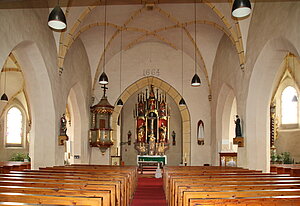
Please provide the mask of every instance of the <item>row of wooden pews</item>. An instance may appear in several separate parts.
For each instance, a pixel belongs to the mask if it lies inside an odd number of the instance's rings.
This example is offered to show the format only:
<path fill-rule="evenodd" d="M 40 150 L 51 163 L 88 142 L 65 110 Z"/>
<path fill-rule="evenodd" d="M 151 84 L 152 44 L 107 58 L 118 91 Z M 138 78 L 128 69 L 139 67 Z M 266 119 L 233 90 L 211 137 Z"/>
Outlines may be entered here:
<path fill-rule="evenodd" d="M 137 181 L 137 167 L 127 166 L 117 167 L 119 166 L 79 165 L 74 165 L 70 166 L 59 166 L 40 168 L 40 170 L 34 170 L 12 171 L 7 174 L 0 174 L 0 205 L 12 204 L 8 202 L 33 204 L 54 205 L 70 205 L 117 206 L 129 206 L 133 196 Z"/>
<path fill-rule="evenodd" d="M 291 177 L 290 175 L 284 174 L 263 173 L 259 171 L 245 169 L 241 168 L 210 166 L 196 166 L 180 167 L 164 166 L 164 188 L 167 201 L 170 206 L 185 206 L 208 205 L 230 205 L 265 206 L 282 205 L 286 206 L 293 205 L 300 205 L 300 177 Z"/>
<path fill-rule="evenodd" d="M 12 170 L 17 170 L 30 169 L 31 164 L 29 163 L 31 162 L 27 162 L 11 161 L 7 161 L 3 162 L 0 162 L 0 173 L 8 173 Z"/>
<path fill-rule="evenodd" d="M 279 174 L 290 174 L 290 176 L 299 176 L 300 178 L 300 164 L 272 164 L 271 167 L 271 172 L 275 172 Z"/>

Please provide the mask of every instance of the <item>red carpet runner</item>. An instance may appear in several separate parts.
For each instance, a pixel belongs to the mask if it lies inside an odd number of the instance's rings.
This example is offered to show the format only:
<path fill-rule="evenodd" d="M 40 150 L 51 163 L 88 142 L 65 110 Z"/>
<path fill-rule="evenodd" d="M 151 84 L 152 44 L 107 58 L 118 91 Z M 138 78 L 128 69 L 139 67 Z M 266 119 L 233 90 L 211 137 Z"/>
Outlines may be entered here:
<path fill-rule="evenodd" d="M 137 187 L 131 206 L 165 206 L 167 205 L 163 188 L 163 179 L 161 178 L 155 179 L 157 178 L 139 178 Z"/>

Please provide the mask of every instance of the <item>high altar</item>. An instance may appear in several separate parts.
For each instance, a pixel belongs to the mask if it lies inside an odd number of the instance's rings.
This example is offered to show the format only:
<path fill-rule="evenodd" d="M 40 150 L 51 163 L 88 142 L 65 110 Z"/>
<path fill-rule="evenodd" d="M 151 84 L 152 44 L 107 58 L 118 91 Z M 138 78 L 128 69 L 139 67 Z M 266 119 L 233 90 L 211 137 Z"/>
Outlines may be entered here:
<path fill-rule="evenodd" d="M 138 152 L 139 156 L 147 155 L 150 156 L 160 155 L 161 156 L 165 155 L 166 150 L 169 148 L 169 120 L 170 114 L 166 100 L 166 94 L 159 93 L 159 89 L 156 89 L 156 94 L 154 91 L 154 86 L 152 85 L 150 86 L 149 95 L 148 93 L 148 89 L 138 95 L 138 102 L 135 106 L 134 113 L 136 124 L 136 137 L 135 148 Z"/>

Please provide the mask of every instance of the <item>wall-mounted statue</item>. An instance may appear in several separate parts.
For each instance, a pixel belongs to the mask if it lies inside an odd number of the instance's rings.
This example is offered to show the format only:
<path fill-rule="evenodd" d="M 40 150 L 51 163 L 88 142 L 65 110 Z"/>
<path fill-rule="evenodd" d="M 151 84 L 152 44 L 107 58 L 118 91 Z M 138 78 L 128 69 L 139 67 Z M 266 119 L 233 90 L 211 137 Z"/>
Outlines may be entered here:
<path fill-rule="evenodd" d="M 67 133 L 67 121 L 64 113 L 60 119 L 60 133 L 58 138 L 59 144 L 60 145 L 65 145 L 65 142 L 68 141 L 68 137 L 66 133 Z"/>
<path fill-rule="evenodd" d="M 236 137 L 242 137 L 241 127 L 241 123 L 240 119 L 238 115 L 236 115 L 235 126 L 236 124 L 235 129 L 235 133 Z"/>
<path fill-rule="evenodd" d="M 244 137 L 242 137 L 241 125 L 241 121 L 238 115 L 236 115 L 236 120 L 234 121 L 235 125 L 235 138 L 233 138 L 233 144 L 238 144 L 238 147 L 244 147 Z"/>

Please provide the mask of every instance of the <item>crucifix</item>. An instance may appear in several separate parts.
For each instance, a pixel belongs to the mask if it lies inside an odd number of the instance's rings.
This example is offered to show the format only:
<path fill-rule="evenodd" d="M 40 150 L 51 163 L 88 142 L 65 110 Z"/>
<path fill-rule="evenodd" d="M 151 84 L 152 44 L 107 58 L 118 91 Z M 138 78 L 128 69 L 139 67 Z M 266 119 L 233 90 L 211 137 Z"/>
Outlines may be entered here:
<path fill-rule="evenodd" d="M 109 88 L 105 86 L 107 85 L 104 85 L 100 88 L 103 88 L 103 93 L 104 91 L 103 95 L 105 98 L 106 94 L 106 90 Z"/>

